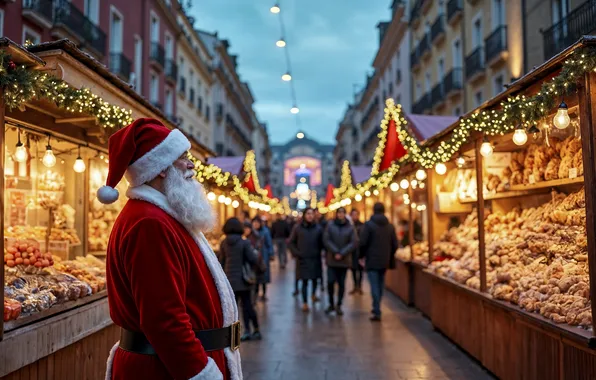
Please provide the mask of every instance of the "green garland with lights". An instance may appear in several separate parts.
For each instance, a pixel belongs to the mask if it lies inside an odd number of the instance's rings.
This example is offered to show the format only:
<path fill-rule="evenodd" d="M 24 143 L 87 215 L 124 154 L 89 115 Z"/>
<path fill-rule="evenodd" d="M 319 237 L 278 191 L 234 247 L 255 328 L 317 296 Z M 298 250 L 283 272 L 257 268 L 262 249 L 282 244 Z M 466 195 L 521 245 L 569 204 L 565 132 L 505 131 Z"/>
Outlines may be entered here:
<path fill-rule="evenodd" d="M 0 50 L 0 87 L 4 90 L 3 95 L 6 106 L 10 109 L 18 108 L 32 99 L 46 99 L 54 103 L 59 107 L 70 112 L 93 115 L 99 124 L 105 127 L 120 128 L 133 122 L 132 111 L 121 107 L 109 104 L 86 88 L 80 89 L 73 88 L 64 81 L 46 73 L 30 69 L 23 65 L 17 65 L 11 60 L 11 56 L 4 51 Z"/>

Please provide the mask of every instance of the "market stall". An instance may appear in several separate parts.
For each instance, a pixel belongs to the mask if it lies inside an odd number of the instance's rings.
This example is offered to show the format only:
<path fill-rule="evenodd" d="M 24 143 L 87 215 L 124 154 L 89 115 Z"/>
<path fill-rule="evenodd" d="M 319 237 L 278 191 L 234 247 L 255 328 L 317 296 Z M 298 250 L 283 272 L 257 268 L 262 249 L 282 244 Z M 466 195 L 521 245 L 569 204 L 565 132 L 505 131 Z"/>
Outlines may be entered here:
<path fill-rule="evenodd" d="M 0 41 L 0 66 L 1 86 L 0 123 L 3 127 L 0 136 L 0 157 L 4 174 L 0 180 L 5 207 L 0 229 L 2 236 L 0 240 L 4 252 L 0 272 L 4 290 L 1 296 L 4 310 L 0 334 L 0 378 L 46 378 L 48 374 L 65 379 L 80 373 L 95 379 L 105 373 L 105 361 L 110 347 L 118 340 L 119 332 L 110 319 L 105 288 L 105 265 L 103 259 L 110 230 L 122 204 L 116 203 L 107 207 L 99 204 L 95 198 L 96 189 L 105 182 L 107 171 L 107 140 L 111 134 L 137 117 L 153 117 L 163 120 L 170 128 L 174 127 L 164 115 L 99 63 L 66 40 L 32 46 L 27 50 L 3 37 Z"/>

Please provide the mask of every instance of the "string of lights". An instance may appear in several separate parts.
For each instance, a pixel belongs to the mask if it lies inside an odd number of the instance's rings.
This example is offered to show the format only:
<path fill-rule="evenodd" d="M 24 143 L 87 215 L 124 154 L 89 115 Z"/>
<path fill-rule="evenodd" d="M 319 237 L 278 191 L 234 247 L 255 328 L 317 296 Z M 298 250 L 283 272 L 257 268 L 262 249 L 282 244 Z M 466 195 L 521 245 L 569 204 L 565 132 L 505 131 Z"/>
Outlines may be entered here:
<path fill-rule="evenodd" d="M 296 125 L 298 130 L 296 137 L 300 139 L 304 138 L 304 134 L 301 130 L 300 125 L 299 109 L 297 99 L 291 62 L 286 32 L 282 9 L 280 6 L 280 2 L 278 1 L 270 8 L 270 12 L 278 17 L 280 28 L 280 37 L 276 42 L 277 47 L 284 50 L 284 54 L 286 66 L 286 71 L 282 74 L 281 79 L 289 84 L 292 106 L 289 111 L 295 115 Z"/>

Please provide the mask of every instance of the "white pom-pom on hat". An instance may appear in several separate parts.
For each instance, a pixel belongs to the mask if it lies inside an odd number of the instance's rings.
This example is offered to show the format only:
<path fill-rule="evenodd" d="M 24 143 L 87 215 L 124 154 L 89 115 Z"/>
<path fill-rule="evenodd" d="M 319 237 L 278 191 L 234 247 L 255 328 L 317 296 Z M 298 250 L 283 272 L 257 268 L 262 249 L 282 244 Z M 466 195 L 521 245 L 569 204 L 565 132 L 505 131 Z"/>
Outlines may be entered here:
<path fill-rule="evenodd" d="M 108 186 L 103 186 L 97 190 L 97 197 L 100 202 L 104 204 L 109 204 L 113 203 L 119 198 L 119 194 L 118 190 L 112 187 Z"/>

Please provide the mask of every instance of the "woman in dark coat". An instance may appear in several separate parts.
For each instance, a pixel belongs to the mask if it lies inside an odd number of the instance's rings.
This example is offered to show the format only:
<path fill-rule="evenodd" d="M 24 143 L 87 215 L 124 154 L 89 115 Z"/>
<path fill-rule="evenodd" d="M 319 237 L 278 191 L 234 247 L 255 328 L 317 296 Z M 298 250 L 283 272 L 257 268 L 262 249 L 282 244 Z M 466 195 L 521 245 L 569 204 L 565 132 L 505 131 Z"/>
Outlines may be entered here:
<path fill-rule="evenodd" d="M 327 285 L 329 300 L 329 305 L 326 311 L 327 314 L 335 311 L 337 315 L 344 315 L 341 308 L 345 289 L 345 283 L 347 271 L 351 266 L 352 262 L 352 256 L 357 246 L 357 238 L 354 226 L 347 220 L 345 208 L 341 207 L 336 211 L 336 219 L 328 223 L 324 233 L 324 242 L 326 249 L 327 277 Z M 338 283 L 338 289 L 337 304 L 334 303 L 335 284 Z"/>
<path fill-rule="evenodd" d="M 262 245 L 260 251 L 261 258 L 266 270 L 258 275 L 257 282 L 257 296 L 261 287 L 262 291 L 261 301 L 267 301 L 266 297 L 267 285 L 270 281 L 270 259 L 273 254 L 273 247 L 271 235 L 269 228 L 264 223 L 258 216 L 253 219 L 252 224 L 253 228 L 260 237 Z"/>
<path fill-rule="evenodd" d="M 302 289 L 303 311 L 308 312 L 309 308 L 307 301 L 308 283 L 312 283 L 312 299 L 314 303 L 317 300 L 316 295 L 317 279 L 322 277 L 322 269 L 321 254 L 323 247 L 323 231 L 320 225 L 314 222 L 314 210 L 310 208 L 306 208 L 303 214 L 303 222 L 295 227 L 290 238 L 289 247 L 292 253 L 297 258 L 296 273 L 296 278 L 302 281 Z"/>
<path fill-rule="evenodd" d="M 223 230 L 227 237 L 221 242 L 219 256 L 220 262 L 234 292 L 236 301 L 241 301 L 244 326 L 244 333 L 241 338 L 242 341 L 253 339 L 260 340 L 261 338 L 257 316 L 251 298 L 252 288 L 252 284 L 247 283 L 244 277 L 243 268 L 246 265 L 253 267 L 257 265 L 257 255 L 251 244 L 248 240 L 243 239 L 243 224 L 236 218 L 231 218 L 226 221 Z M 254 330 L 251 335 L 251 322 Z"/>

